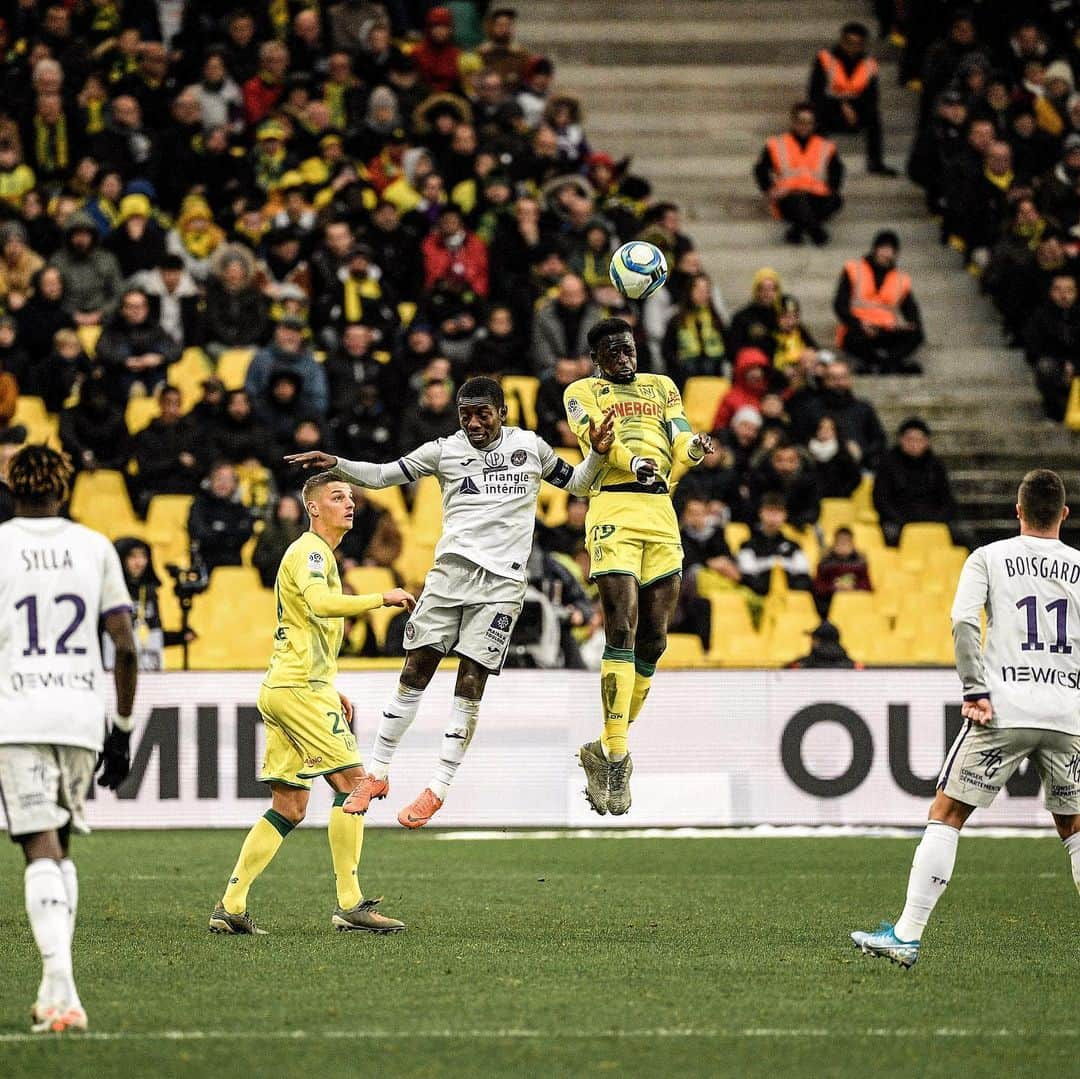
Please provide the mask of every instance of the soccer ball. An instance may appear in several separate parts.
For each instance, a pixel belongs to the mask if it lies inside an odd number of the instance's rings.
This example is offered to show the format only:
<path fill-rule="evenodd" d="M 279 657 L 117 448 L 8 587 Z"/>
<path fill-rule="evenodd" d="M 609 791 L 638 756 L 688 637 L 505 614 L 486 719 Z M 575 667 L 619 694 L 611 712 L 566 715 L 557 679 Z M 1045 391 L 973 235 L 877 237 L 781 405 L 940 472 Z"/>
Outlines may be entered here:
<path fill-rule="evenodd" d="M 631 241 L 618 248 L 612 256 L 609 267 L 610 280 L 620 294 L 628 298 L 640 300 L 646 298 L 662 286 L 667 279 L 668 269 L 665 258 L 660 249 L 645 241 Z"/>

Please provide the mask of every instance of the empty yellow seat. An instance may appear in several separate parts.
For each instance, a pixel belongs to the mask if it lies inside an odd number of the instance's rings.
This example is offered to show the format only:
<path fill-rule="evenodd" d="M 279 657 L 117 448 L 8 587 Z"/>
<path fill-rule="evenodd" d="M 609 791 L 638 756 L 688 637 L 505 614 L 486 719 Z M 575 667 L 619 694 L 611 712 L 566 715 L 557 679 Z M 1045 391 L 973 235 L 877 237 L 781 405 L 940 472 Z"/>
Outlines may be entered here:
<path fill-rule="evenodd" d="M 109 470 L 99 470 L 95 472 L 81 472 L 76 478 L 72 493 L 70 509 L 73 519 L 114 539 L 123 536 L 142 536 L 145 528 L 137 519 L 132 508 L 123 476 L 120 472 Z"/>
<path fill-rule="evenodd" d="M 713 428 L 713 423 L 721 400 L 730 388 L 730 383 L 726 378 L 710 376 L 694 376 L 686 381 L 682 394 L 684 409 L 692 430 L 710 432 Z"/>
<path fill-rule="evenodd" d="M 180 360 L 170 366 L 168 373 L 168 384 L 181 390 L 182 412 L 188 412 L 202 398 L 202 384 L 211 374 L 211 364 L 202 349 L 195 347 L 184 349 Z"/>
<path fill-rule="evenodd" d="M 905 525 L 900 535 L 899 548 L 902 561 L 906 556 L 914 554 L 918 557 L 935 556 L 952 548 L 952 539 L 947 525 L 935 522 L 918 522 Z"/>
<path fill-rule="evenodd" d="M 14 413 L 11 424 L 25 426 L 27 433 L 26 441 L 35 444 L 44 444 L 59 445 L 58 439 L 59 421 L 58 417 L 48 412 L 42 399 L 35 396 L 20 395 L 17 399 Z"/>
<path fill-rule="evenodd" d="M 502 380 L 502 386 L 506 400 L 508 415 L 507 422 L 512 425 L 525 427 L 531 430 L 536 430 L 538 422 L 536 404 L 539 387 L 539 380 L 530 376 L 517 376 L 507 375 Z"/>
<path fill-rule="evenodd" d="M 401 528 L 409 525 L 409 514 L 399 485 L 379 489 L 362 489 L 363 498 L 373 505 L 389 513 L 394 522 Z"/>
<path fill-rule="evenodd" d="M 1080 430 L 1080 377 L 1074 377 L 1071 382 L 1070 391 L 1064 423 L 1067 428 L 1074 431 Z"/>
<path fill-rule="evenodd" d="M 725 540 L 729 548 L 733 555 L 737 554 L 738 550 L 744 545 L 749 538 L 751 531 L 749 525 L 739 522 L 732 522 L 725 526 L 724 532 Z"/>
<path fill-rule="evenodd" d="M 674 633 L 667 636 L 667 647 L 658 665 L 662 668 L 670 669 L 675 668 L 699 668 L 707 665 L 703 646 L 700 638 L 695 634 Z"/>
<path fill-rule="evenodd" d="M 869 475 L 864 475 L 859 486 L 850 498 L 855 506 L 858 521 L 864 523 L 878 523 L 878 516 L 873 504 L 873 477 Z"/>
<path fill-rule="evenodd" d="M 820 504 L 820 513 L 818 523 L 827 544 L 831 545 L 836 531 L 840 527 L 851 527 L 855 525 L 857 518 L 857 510 L 854 502 L 848 498 L 823 498 Z"/>
<path fill-rule="evenodd" d="M 239 389 L 243 388 L 247 370 L 254 355 L 254 349 L 228 349 L 219 356 L 216 370 L 217 376 L 225 386 L 227 390 Z"/>
<path fill-rule="evenodd" d="M 129 433 L 134 435 L 148 427 L 152 421 L 160 415 L 160 409 L 156 398 L 150 397 L 136 397 L 129 400 L 125 409 L 125 420 Z"/>
<path fill-rule="evenodd" d="M 414 539 L 422 543 L 435 544 L 441 535 L 442 529 L 442 491 L 435 476 L 427 476 L 418 481 L 410 517 Z"/>
<path fill-rule="evenodd" d="M 96 346 L 103 328 L 99 325 L 86 325 L 77 327 L 76 332 L 83 350 L 92 360 L 96 354 Z"/>

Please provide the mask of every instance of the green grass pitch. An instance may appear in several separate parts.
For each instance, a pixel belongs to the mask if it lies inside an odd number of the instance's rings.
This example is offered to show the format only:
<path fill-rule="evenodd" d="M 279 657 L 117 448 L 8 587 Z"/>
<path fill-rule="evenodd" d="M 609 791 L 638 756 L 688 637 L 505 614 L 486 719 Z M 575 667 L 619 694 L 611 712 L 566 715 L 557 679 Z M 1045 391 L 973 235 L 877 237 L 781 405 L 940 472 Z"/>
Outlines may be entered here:
<path fill-rule="evenodd" d="M 914 839 L 523 839 L 502 842 L 440 841 L 433 834 L 374 831 L 367 836 L 361 875 L 369 894 L 384 893 L 386 910 L 407 920 L 407 933 L 386 939 L 332 932 L 330 859 L 322 830 L 294 833 L 252 893 L 252 910 L 272 935 L 260 939 L 213 937 L 205 923 L 239 846 L 240 832 L 101 833 L 76 844 L 82 893 L 75 968 L 91 1021 L 92 1037 L 30 1041 L 26 1014 L 38 981 L 39 961 L 23 915 L 21 855 L 12 845 L 0 863 L 0 1073 L 7 1079 L 56 1075 L 150 1077 L 366 1075 L 399 1076 L 945 1076 L 1074 1075 L 1080 1035 L 1073 998 L 1080 970 L 1076 940 L 1078 899 L 1060 842 L 1044 839 L 962 839 L 955 878 L 938 910 L 918 966 L 910 972 L 857 954 L 846 933 L 898 912 Z"/>

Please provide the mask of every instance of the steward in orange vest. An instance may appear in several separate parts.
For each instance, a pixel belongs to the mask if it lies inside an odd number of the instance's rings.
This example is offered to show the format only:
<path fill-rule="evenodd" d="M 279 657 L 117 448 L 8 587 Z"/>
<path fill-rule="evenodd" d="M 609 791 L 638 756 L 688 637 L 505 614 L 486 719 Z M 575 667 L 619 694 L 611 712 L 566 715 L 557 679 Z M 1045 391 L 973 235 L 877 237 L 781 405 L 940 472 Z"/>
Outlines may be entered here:
<path fill-rule="evenodd" d="M 861 362 L 861 370 L 895 374 L 921 374 L 921 366 L 909 358 L 924 340 L 919 310 L 913 296 L 911 278 L 895 266 L 900 240 L 894 231 L 884 230 L 875 235 L 869 255 L 846 262 L 840 276 L 834 300 L 834 310 L 839 321 L 836 338 L 837 345 Z"/>
<path fill-rule="evenodd" d="M 833 143 L 814 132 L 816 120 L 813 108 L 807 103 L 799 103 L 792 108 L 790 131 L 768 138 L 754 169 L 755 179 L 761 191 L 768 197 L 773 216 L 790 223 L 785 239 L 791 243 L 801 243 L 805 232 L 818 246 L 827 242 L 828 237 L 822 225 L 840 208 L 839 190 L 843 181 L 844 169 Z"/>
<path fill-rule="evenodd" d="M 817 112 L 820 130 L 824 133 L 865 131 L 868 169 L 872 174 L 896 175 L 895 171 L 884 164 L 882 153 L 882 135 L 878 95 L 878 66 L 876 60 L 866 54 L 869 32 L 863 24 L 851 21 L 842 27 L 838 43 L 829 49 L 823 48 L 818 52 L 810 76 L 808 95 Z"/>

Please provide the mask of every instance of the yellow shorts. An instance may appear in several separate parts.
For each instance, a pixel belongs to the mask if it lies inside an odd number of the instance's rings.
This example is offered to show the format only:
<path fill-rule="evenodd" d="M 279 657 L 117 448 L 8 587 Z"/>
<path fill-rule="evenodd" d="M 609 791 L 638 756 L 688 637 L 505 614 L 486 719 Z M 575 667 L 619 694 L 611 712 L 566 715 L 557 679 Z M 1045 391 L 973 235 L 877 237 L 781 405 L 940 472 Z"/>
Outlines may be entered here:
<path fill-rule="evenodd" d="M 612 574 L 632 575 L 643 587 L 682 572 L 683 554 L 678 523 L 670 497 L 666 494 L 601 492 L 591 498 L 586 521 L 586 531 L 592 578 Z"/>
<path fill-rule="evenodd" d="M 358 767 L 361 763 L 355 738 L 345 721 L 337 692 L 330 686 L 303 689 L 292 687 L 271 688 L 262 685 L 256 706 L 263 717 L 266 734 L 266 748 L 259 782 L 277 782 L 310 791 L 312 778 Z"/>

